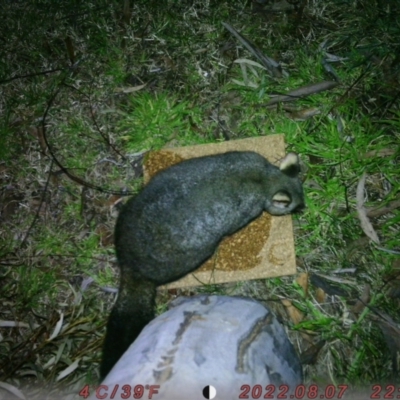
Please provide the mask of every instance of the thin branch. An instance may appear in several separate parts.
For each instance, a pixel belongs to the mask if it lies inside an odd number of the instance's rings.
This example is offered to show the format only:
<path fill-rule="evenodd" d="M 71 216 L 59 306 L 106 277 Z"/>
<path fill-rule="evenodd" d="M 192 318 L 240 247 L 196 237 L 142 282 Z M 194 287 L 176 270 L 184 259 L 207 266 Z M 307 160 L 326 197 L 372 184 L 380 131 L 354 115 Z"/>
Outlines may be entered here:
<path fill-rule="evenodd" d="M 49 100 L 49 101 L 41 122 L 44 140 L 49 153 L 54 162 L 60 169 L 69 178 L 76 183 L 82 186 L 90 188 L 104 193 L 122 196 L 131 195 L 136 194 L 131 191 L 117 191 L 105 189 L 101 186 L 95 185 L 79 177 L 74 175 L 66 168 L 62 164 L 57 158 L 48 140 L 46 132 L 46 118 L 50 109 L 66 80 L 68 76 L 66 73 L 59 86 Z M 70 69 L 74 74 L 76 69 L 79 62 L 76 62 Z"/>

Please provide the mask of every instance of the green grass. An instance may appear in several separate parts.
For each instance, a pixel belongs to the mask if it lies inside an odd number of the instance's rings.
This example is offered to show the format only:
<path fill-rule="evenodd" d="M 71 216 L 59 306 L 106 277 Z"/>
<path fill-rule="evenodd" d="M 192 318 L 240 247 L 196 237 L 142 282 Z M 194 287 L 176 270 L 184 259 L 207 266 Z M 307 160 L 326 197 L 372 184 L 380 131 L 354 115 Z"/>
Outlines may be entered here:
<path fill-rule="evenodd" d="M 147 149 L 158 150 L 169 142 L 176 140 L 180 145 L 198 144 L 207 142 L 206 138 L 202 138 L 192 129 L 191 124 L 200 124 L 202 114 L 200 108 L 190 104 L 188 100 L 179 100 L 172 95 L 167 93 L 150 94 L 145 92 L 140 92 L 131 96 L 119 124 L 119 136 L 125 143 L 126 151 L 137 152 L 143 151 Z"/>

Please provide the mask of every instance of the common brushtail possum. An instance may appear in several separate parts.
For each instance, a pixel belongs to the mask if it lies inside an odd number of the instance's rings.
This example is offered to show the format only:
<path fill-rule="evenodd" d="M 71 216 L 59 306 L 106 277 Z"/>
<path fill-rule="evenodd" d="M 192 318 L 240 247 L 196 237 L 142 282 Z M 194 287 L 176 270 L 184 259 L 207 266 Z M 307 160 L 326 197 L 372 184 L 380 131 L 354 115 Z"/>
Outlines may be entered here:
<path fill-rule="evenodd" d="M 298 176 L 300 169 L 297 154 L 289 153 L 282 161 L 279 168 L 269 163 L 264 157 L 254 152 L 234 152 L 225 153 L 186 160 L 158 173 L 140 193 L 128 201 L 119 214 L 115 229 L 115 242 L 117 259 L 121 272 L 119 294 L 108 321 L 100 373 L 102 380 L 122 355 L 141 332 L 142 328 L 154 318 L 156 287 L 177 280 L 196 269 L 213 254 L 221 240 L 239 230 L 261 214 L 264 210 L 273 215 L 284 215 L 301 210 L 305 206 L 302 184 Z"/>

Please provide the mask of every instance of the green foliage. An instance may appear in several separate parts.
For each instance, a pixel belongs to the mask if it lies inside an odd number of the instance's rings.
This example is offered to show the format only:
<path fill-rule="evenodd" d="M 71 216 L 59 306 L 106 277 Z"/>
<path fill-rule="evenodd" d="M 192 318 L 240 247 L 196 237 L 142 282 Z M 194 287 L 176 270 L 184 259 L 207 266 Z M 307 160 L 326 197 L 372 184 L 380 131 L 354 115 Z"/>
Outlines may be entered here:
<path fill-rule="evenodd" d="M 16 272 L 19 278 L 17 286 L 16 295 L 17 297 L 16 308 L 19 312 L 31 309 L 43 310 L 44 309 L 48 310 L 50 306 L 54 306 L 54 303 L 57 292 L 55 284 L 56 277 L 55 272 L 47 269 L 33 268 L 29 266 L 20 266 Z"/>
<path fill-rule="evenodd" d="M 181 144 L 192 144 L 205 142 L 205 139 L 198 136 L 191 128 L 191 123 L 200 123 L 201 112 L 199 108 L 191 105 L 187 100 L 179 100 L 172 95 L 167 93 L 159 93 L 154 95 L 144 92 L 140 92 L 130 97 L 130 101 L 120 122 L 119 127 L 121 137 L 126 143 L 126 148 L 131 151 L 140 151 L 146 149 L 159 149 L 168 142 L 174 139 L 178 140 Z"/>

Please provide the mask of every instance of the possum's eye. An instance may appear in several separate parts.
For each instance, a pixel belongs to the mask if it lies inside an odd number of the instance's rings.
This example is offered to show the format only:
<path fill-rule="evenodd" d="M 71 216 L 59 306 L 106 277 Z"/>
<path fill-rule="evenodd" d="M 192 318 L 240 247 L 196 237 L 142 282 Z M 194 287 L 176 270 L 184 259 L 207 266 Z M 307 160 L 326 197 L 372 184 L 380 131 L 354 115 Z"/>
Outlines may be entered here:
<path fill-rule="evenodd" d="M 291 197 L 285 192 L 281 191 L 279 191 L 274 195 L 272 199 L 273 201 L 273 205 L 276 207 L 281 208 L 285 208 L 289 207 L 292 201 Z"/>

